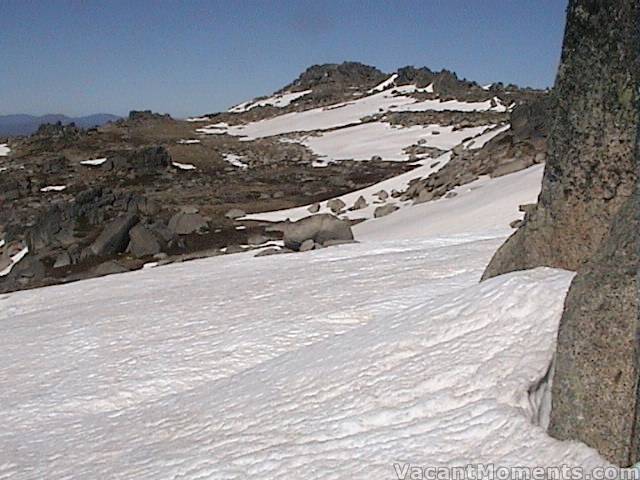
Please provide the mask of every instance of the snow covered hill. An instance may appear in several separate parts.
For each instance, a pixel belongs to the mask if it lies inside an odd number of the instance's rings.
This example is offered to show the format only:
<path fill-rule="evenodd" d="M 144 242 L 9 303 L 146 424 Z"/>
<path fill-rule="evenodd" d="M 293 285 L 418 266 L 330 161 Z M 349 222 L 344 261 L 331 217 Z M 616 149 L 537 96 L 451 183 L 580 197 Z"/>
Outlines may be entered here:
<path fill-rule="evenodd" d="M 397 478 L 394 465 L 446 466 L 491 463 L 502 466 L 566 466 L 592 468 L 605 462 L 584 444 L 552 440 L 543 429 L 548 398 L 543 380 L 549 368 L 564 297 L 572 275 L 565 271 L 545 269 L 509 274 L 478 285 L 483 268 L 509 232 L 508 221 L 518 216 L 517 205 L 535 200 L 542 172 L 538 165 L 522 172 L 469 185 L 457 197 L 405 208 L 395 214 L 358 225 L 354 231 L 360 243 L 299 254 L 255 258 L 247 254 L 231 255 L 0 296 L 0 479 L 108 479 Z"/>

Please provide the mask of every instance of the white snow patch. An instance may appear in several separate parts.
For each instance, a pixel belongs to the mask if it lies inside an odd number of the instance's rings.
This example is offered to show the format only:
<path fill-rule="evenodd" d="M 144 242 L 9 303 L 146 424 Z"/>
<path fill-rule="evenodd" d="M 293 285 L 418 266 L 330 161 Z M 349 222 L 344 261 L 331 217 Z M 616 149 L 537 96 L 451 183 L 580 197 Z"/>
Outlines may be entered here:
<path fill-rule="evenodd" d="M 229 126 L 226 122 L 218 122 L 218 123 L 210 125 L 200 128 L 196 129 L 196 132 L 199 133 L 211 135 L 212 134 L 224 134 L 228 132 Z"/>
<path fill-rule="evenodd" d="M 393 85 L 394 85 L 395 81 L 398 76 L 398 74 L 394 74 L 376 86 L 369 90 L 368 91 L 367 93 L 372 93 L 384 90 Z"/>
<path fill-rule="evenodd" d="M 6 156 L 10 153 L 11 149 L 8 146 L 8 144 L 0 144 L 0 157 L 5 156 Z"/>
<path fill-rule="evenodd" d="M 433 93 L 434 91 L 434 85 L 435 84 L 431 83 L 426 87 L 425 88 L 425 92 L 429 93 Z"/>
<path fill-rule="evenodd" d="M 229 153 L 223 155 L 223 157 L 225 161 L 236 167 L 243 169 L 248 169 L 249 165 L 243 161 L 243 157 L 235 154 Z"/>
<path fill-rule="evenodd" d="M 40 189 L 41 192 L 59 192 L 64 190 L 68 187 L 64 185 L 56 185 L 52 186 L 47 186 Z"/>
<path fill-rule="evenodd" d="M 201 143 L 201 141 L 197 139 L 181 139 L 176 142 L 179 144 L 186 145 L 197 144 Z"/>
<path fill-rule="evenodd" d="M 368 160 L 375 155 L 381 156 L 383 160 L 404 161 L 409 160 L 409 155 L 405 153 L 404 149 L 421 141 L 423 146 L 437 148 L 443 150 L 449 150 L 470 136 L 477 136 L 493 125 L 463 129 L 454 131 L 452 126 L 431 125 L 423 126 L 418 125 L 409 127 L 395 126 L 385 122 L 371 122 L 363 124 L 305 137 L 300 141 L 318 155 L 332 161 L 348 159 L 361 160 Z"/>
<path fill-rule="evenodd" d="M 208 117 L 191 117 L 186 119 L 187 122 L 206 122 L 210 121 L 210 118 Z"/>
<path fill-rule="evenodd" d="M 241 113 L 246 112 L 254 108 L 264 106 L 272 106 L 280 108 L 288 106 L 291 102 L 312 92 L 312 89 L 299 92 L 288 92 L 281 94 L 275 95 L 271 97 L 253 102 L 244 102 L 229 109 L 228 111 L 232 113 Z"/>
<path fill-rule="evenodd" d="M 194 170 L 197 168 L 192 164 L 181 163 L 173 161 L 172 164 L 172 165 L 180 170 L 188 171 L 189 170 Z"/>
<path fill-rule="evenodd" d="M 472 150 L 479 149 L 483 148 L 490 140 L 494 138 L 501 133 L 502 133 L 510 129 L 510 124 L 507 124 L 491 130 L 487 132 L 464 143 L 464 148 Z"/>
<path fill-rule="evenodd" d="M 107 158 L 100 158 L 96 159 L 85 160 L 78 162 L 82 165 L 91 166 L 97 166 L 101 165 L 107 161 Z"/>
<path fill-rule="evenodd" d="M 0 271 L 0 277 L 8 275 L 16 264 L 21 260 L 27 255 L 29 251 L 29 247 L 25 247 L 10 258 L 10 262 L 8 266 L 1 270 Z M 1 244 L 4 245 L 4 239 Z M 0 295 L 0 299 L 2 298 Z M 0 459 L 1 461 L 1 454 Z"/>

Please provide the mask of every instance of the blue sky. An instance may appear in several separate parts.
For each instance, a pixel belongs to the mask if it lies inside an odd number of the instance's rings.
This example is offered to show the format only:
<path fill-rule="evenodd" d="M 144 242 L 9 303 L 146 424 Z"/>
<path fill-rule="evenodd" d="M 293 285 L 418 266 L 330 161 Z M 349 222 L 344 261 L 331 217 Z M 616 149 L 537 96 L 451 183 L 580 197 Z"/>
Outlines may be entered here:
<path fill-rule="evenodd" d="M 245 100 L 277 90 L 297 77 L 305 68 L 313 64 L 351 60 L 374 65 L 388 72 L 407 65 L 447 68 L 478 82 L 502 81 L 537 87 L 551 86 L 559 60 L 567 0 L 435 0 L 409 1 L 229 0 L 220 1 L 178 0 L 0 0 L 0 113 L 62 113 L 74 115 L 102 112 L 124 114 L 131 109 L 150 109 L 179 116 L 218 111 Z"/>

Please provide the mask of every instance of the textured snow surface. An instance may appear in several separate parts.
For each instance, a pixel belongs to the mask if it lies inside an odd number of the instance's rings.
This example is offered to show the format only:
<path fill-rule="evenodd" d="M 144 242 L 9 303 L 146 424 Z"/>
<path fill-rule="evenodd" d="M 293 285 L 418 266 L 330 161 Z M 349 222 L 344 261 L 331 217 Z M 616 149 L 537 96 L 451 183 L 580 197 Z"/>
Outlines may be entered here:
<path fill-rule="evenodd" d="M 395 126 L 385 122 L 372 122 L 327 132 L 318 135 L 306 137 L 301 143 L 307 146 L 315 153 L 331 161 L 347 159 L 362 160 L 368 160 L 375 155 L 379 155 L 385 160 L 404 161 L 409 159 L 409 155 L 405 153 L 404 149 L 421 141 L 423 146 L 437 148 L 443 150 L 449 150 L 467 138 L 475 136 L 494 126 L 492 125 L 453 130 L 453 126 L 430 125 L 424 126 L 418 125 L 409 127 Z"/>
<path fill-rule="evenodd" d="M 7 144 L 0 144 L 0 157 L 5 156 L 7 156 L 10 152 L 11 151 Z"/>
<path fill-rule="evenodd" d="M 507 193 L 479 213 L 477 203 L 507 190 L 507 181 L 518 192 L 534 171 L 539 189 L 541 167 L 488 181 L 450 201 L 447 209 L 419 205 L 356 227 L 359 243 L 305 253 L 256 258 L 249 254 L 224 256 L 0 296 L 0 479 L 108 479 L 394 478 L 393 462 L 443 466 L 482 462 L 505 466 L 566 464 L 591 467 L 604 461 L 584 444 L 552 440 L 534 421 L 537 406 L 529 400 L 528 388 L 544 377 L 552 358 L 557 328 L 571 273 L 549 269 L 513 273 L 478 284 L 483 268 L 509 232 L 507 224 L 530 193 Z M 494 193 L 485 197 L 472 196 L 482 191 Z"/>

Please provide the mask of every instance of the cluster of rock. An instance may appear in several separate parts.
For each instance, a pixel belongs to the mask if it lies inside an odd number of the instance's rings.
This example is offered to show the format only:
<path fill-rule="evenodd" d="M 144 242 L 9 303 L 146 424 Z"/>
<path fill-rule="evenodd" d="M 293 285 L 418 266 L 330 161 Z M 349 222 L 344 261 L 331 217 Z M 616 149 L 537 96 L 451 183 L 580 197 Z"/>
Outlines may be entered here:
<path fill-rule="evenodd" d="M 413 179 L 406 190 L 398 195 L 401 201 L 411 200 L 415 203 L 421 203 L 442 197 L 456 187 L 476 180 L 483 175 L 498 177 L 519 171 L 536 164 L 545 162 L 547 153 L 547 138 L 548 126 L 545 120 L 548 116 L 549 104 L 548 96 L 540 96 L 533 101 L 516 107 L 510 114 L 510 128 L 494 137 L 482 148 L 476 149 L 459 146 L 453 150 L 449 162 L 435 173 L 425 178 Z M 438 166 L 435 161 L 433 167 Z"/>
<path fill-rule="evenodd" d="M 498 251 L 485 272 L 485 278 L 511 271 L 545 265 L 578 271 L 569 291 L 559 331 L 553 382 L 550 433 L 558 438 L 580 440 L 597 449 L 611 462 L 627 467 L 640 461 L 640 323 L 638 299 L 638 274 L 640 263 L 638 168 L 640 157 L 638 132 L 640 121 L 638 90 L 640 75 L 638 57 L 640 9 L 636 0 L 613 0 L 606 2 L 570 0 L 561 64 L 552 96 L 553 108 L 549 155 L 538 205 L 530 211 L 521 227 Z"/>

